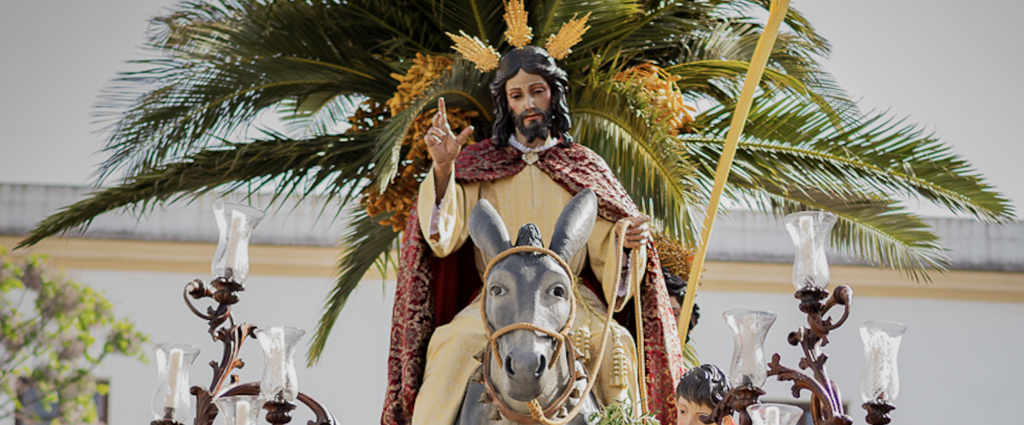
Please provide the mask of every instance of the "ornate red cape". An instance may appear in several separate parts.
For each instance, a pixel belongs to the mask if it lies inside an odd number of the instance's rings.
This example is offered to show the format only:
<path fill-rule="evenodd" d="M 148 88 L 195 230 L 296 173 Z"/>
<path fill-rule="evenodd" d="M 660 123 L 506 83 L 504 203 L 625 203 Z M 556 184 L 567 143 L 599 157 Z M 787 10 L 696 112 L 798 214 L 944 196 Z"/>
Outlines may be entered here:
<path fill-rule="evenodd" d="M 388 363 L 388 384 L 381 424 L 386 425 L 402 425 L 411 423 L 413 407 L 422 381 L 428 344 L 435 328 L 450 321 L 458 311 L 471 301 L 474 292 L 480 285 L 470 249 L 463 249 L 443 259 L 434 257 L 421 232 L 414 201 L 402 240 L 398 281 L 393 311 L 390 349 Z M 660 261 L 653 243 L 649 243 L 646 275 L 641 288 L 649 405 L 652 411 L 660 411 L 659 418 L 663 424 L 675 424 L 674 389 L 683 370 L 683 361 L 677 329 L 660 268 Z M 603 160 L 591 150 L 578 144 L 566 148 L 557 147 L 540 153 L 536 166 L 573 195 L 586 188 L 593 188 L 598 198 L 599 215 L 612 222 L 641 214 Z M 461 184 L 494 180 L 514 175 L 526 167 L 519 151 L 511 147 L 497 148 L 488 140 L 464 148 L 457 158 L 455 166 L 456 181 Z"/>

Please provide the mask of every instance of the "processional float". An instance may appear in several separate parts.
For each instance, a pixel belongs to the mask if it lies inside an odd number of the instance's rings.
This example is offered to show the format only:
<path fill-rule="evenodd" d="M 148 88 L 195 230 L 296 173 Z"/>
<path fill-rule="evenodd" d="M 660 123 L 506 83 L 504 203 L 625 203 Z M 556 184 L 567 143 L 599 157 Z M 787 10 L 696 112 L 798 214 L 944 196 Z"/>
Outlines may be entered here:
<path fill-rule="evenodd" d="M 294 359 L 298 342 L 305 331 L 289 327 L 262 328 L 246 323 L 236 324 L 230 308 L 238 302 L 248 270 L 248 243 L 253 229 L 264 216 L 259 210 L 235 204 L 214 209 L 221 235 L 212 266 L 215 279 L 209 284 L 197 279 L 185 286 L 184 298 L 189 310 L 208 323 L 210 336 L 224 345 L 221 363 L 209 362 L 214 371 L 210 387 L 188 386 L 189 371 L 199 349 L 186 344 L 163 343 L 155 346 L 159 378 L 152 403 L 153 425 L 183 425 L 193 409 L 188 393 L 196 397 L 194 425 L 211 425 L 218 413 L 223 414 L 227 425 L 255 425 L 261 410 L 266 410 L 265 421 L 277 425 L 289 424 L 297 400 L 308 407 L 316 416 L 308 425 L 336 425 L 335 418 L 325 406 L 298 390 Z M 803 408 L 782 404 L 758 404 L 767 376 L 774 376 L 781 381 L 792 381 L 794 397 L 804 390 L 811 392 L 810 411 L 816 425 L 851 425 L 853 420 L 844 410 L 838 387 L 828 378 L 822 347 L 828 343 L 828 333 L 842 325 L 849 315 L 852 289 L 844 284 L 828 295 L 829 270 L 823 247 L 836 216 L 822 212 L 803 212 L 787 216 L 785 222 L 797 248 L 793 277 L 800 310 L 807 315 L 808 325 L 790 333 L 787 341 L 803 350 L 799 368 L 811 370 L 811 376 L 782 365 L 779 353 L 766 365 L 762 345 L 776 314 L 758 310 L 732 310 L 723 314 L 734 334 L 735 349 L 728 376 L 734 387 L 702 422 L 720 424 L 725 417 L 737 411 L 741 425 L 793 425 L 803 416 Z M 680 335 L 685 335 L 718 206 L 750 107 L 781 23 L 788 10 L 788 0 L 773 0 L 769 18 L 755 49 L 720 160 L 698 248 L 690 275 L 678 325 Z M 860 325 L 866 359 L 860 387 L 868 424 L 887 424 L 899 387 L 896 355 L 905 326 L 894 323 L 875 321 Z M 232 371 L 245 365 L 238 352 L 248 336 L 258 339 L 266 357 L 262 382 L 239 383 Z M 210 298 L 219 304 L 202 314 L 188 298 Z M 468 39 L 461 44 L 477 48 L 460 54 L 493 57 L 497 55 L 485 46 L 474 46 Z M 843 315 L 836 321 L 826 314 L 837 305 L 843 306 Z"/>

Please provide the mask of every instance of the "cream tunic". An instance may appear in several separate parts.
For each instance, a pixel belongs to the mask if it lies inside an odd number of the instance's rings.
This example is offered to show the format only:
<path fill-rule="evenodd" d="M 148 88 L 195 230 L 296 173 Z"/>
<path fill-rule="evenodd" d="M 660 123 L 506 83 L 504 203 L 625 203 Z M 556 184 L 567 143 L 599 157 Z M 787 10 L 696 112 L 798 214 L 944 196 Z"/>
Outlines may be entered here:
<path fill-rule="evenodd" d="M 460 185 L 451 176 L 436 217 L 432 217 L 436 196 L 433 170 L 427 175 L 420 187 L 418 202 L 421 229 L 436 256 L 444 257 L 458 250 L 469 237 L 467 222 L 470 213 L 479 199 L 487 199 L 501 216 L 513 241 L 522 225 L 532 223 L 539 227 L 545 246 L 549 245 L 555 223 L 563 208 L 574 196 L 534 165 L 527 165 L 519 174 L 498 180 Z M 414 409 L 413 424 L 452 424 L 459 411 L 469 377 L 479 364 L 472 356 L 485 346 L 486 340 L 476 300 L 464 309 L 448 324 L 437 329 L 429 342 L 424 378 Z M 616 268 L 616 264 L 626 261 L 618 245 L 613 223 L 598 216 L 586 248 L 570 261 L 570 267 L 578 274 L 588 259 L 595 276 L 600 280 L 605 300 L 615 299 L 616 311 L 628 300 L 642 277 L 646 262 L 646 250 L 639 249 L 629 256 L 628 273 Z M 617 336 L 628 357 L 627 371 L 629 396 L 636 401 L 635 347 L 629 333 L 620 325 L 613 323 L 613 330 L 602 363 L 595 392 L 602 404 L 626 398 L 628 389 L 611 385 L 612 354 Z M 580 326 L 587 326 L 591 332 L 592 359 L 596 357 L 603 330 L 605 307 L 585 286 L 577 291 L 590 308 L 580 308 L 573 328 L 575 333 Z M 478 249 L 476 257 L 479 271 L 490 261 L 490 257 Z M 436 220 L 436 234 L 431 235 L 431 218 Z"/>

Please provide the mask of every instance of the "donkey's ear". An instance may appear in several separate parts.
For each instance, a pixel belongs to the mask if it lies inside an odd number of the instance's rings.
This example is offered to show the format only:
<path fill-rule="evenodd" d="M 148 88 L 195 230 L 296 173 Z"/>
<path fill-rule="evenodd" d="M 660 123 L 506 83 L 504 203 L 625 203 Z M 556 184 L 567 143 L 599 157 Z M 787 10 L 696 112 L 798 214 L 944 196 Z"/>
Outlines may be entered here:
<path fill-rule="evenodd" d="M 588 188 L 578 193 L 563 209 L 556 223 L 549 248 L 560 256 L 567 262 L 576 255 L 579 250 L 585 246 L 591 235 L 597 214 L 597 200 L 593 190 Z"/>
<path fill-rule="evenodd" d="M 468 223 L 470 235 L 475 245 L 484 251 L 489 257 L 493 257 L 511 247 L 510 239 L 505 225 L 503 220 L 491 204 L 486 200 L 480 200 L 471 212 Z"/>

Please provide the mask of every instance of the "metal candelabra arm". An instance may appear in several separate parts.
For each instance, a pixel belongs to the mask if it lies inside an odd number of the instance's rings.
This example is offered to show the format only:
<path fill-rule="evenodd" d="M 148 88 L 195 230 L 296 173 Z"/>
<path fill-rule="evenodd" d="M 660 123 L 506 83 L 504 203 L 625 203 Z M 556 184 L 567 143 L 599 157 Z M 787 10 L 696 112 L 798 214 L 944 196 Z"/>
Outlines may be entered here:
<path fill-rule="evenodd" d="M 752 425 L 752 421 L 746 409 L 748 406 L 759 403 L 759 397 L 765 394 L 763 390 L 757 387 L 751 386 L 736 387 L 729 391 L 715 407 L 710 415 L 702 415 L 699 417 L 700 421 L 706 424 L 721 424 L 725 417 L 730 415 L 735 411 L 740 413 L 740 425 Z"/>
<path fill-rule="evenodd" d="M 307 425 L 337 425 L 337 421 L 327 408 L 319 402 L 305 393 L 298 392 L 297 400 L 308 407 L 315 414 L 315 419 L 307 422 Z M 289 411 L 294 409 L 296 405 L 285 401 L 272 401 L 265 403 L 264 408 L 269 411 L 266 418 L 268 422 L 277 425 L 282 425 L 290 422 L 290 416 Z M 260 383 L 256 382 L 251 382 L 232 387 L 223 394 L 223 396 L 244 395 L 258 395 L 260 392 Z M 196 425 L 208 425 L 197 422 Z M 284 420 L 280 421 L 272 420 L 272 417 L 277 420 Z"/>
<path fill-rule="evenodd" d="M 240 301 L 237 293 L 245 289 L 242 284 L 223 278 L 217 278 L 208 285 L 199 278 L 185 285 L 183 297 L 188 308 L 198 317 L 208 322 L 209 332 L 215 341 L 222 341 L 224 348 L 221 363 L 212 361 L 208 364 L 213 368 L 213 377 L 210 387 L 192 386 L 189 392 L 196 397 L 196 416 L 193 425 L 212 425 L 219 412 L 213 400 L 218 397 L 241 395 L 260 395 L 260 382 L 238 384 L 238 375 L 231 375 L 232 370 L 243 368 L 245 363 L 239 356 L 241 347 L 248 337 L 255 336 L 253 332 L 257 326 L 244 323 L 235 324 L 230 307 Z M 291 421 L 290 411 L 296 409 L 296 404 L 283 400 L 270 400 L 263 405 L 267 411 L 266 420 L 275 425 L 284 425 Z M 308 425 L 337 425 L 336 419 L 325 406 L 306 394 L 299 392 L 296 399 L 304 404 L 314 413 L 315 417 Z M 199 311 L 190 299 L 211 298 L 218 303 L 216 308 L 208 307 L 205 314 Z M 151 425 L 184 425 L 169 419 L 152 421 Z"/>
<path fill-rule="evenodd" d="M 815 424 L 842 425 L 851 425 L 853 421 L 851 417 L 845 413 L 839 389 L 829 377 L 825 366 L 828 356 L 821 351 L 822 347 L 828 343 L 828 333 L 843 324 L 848 319 L 853 292 L 850 287 L 843 285 L 837 287 L 831 297 L 826 289 L 812 287 L 802 289 L 796 292 L 795 297 L 801 300 L 800 310 L 808 315 L 808 327 L 803 327 L 789 334 L 788 342 L 792 345 L 801 347 L 804 355 L 799 362 L 799 367 L 805 370 L 810 369 L 813 377 L 781 365 L 781 356 L 775 353 L 769 366 L 768 376 L 776 376 L 779 381 L 793 381 L 792 394 L 797 398 L 802 390 L 809 390 L 812 396 L 810 405 Z M 831 317 L 824 317 L 833 306 L 844 305 L 844 313 L 838 321 L 833 323 Z"/>

